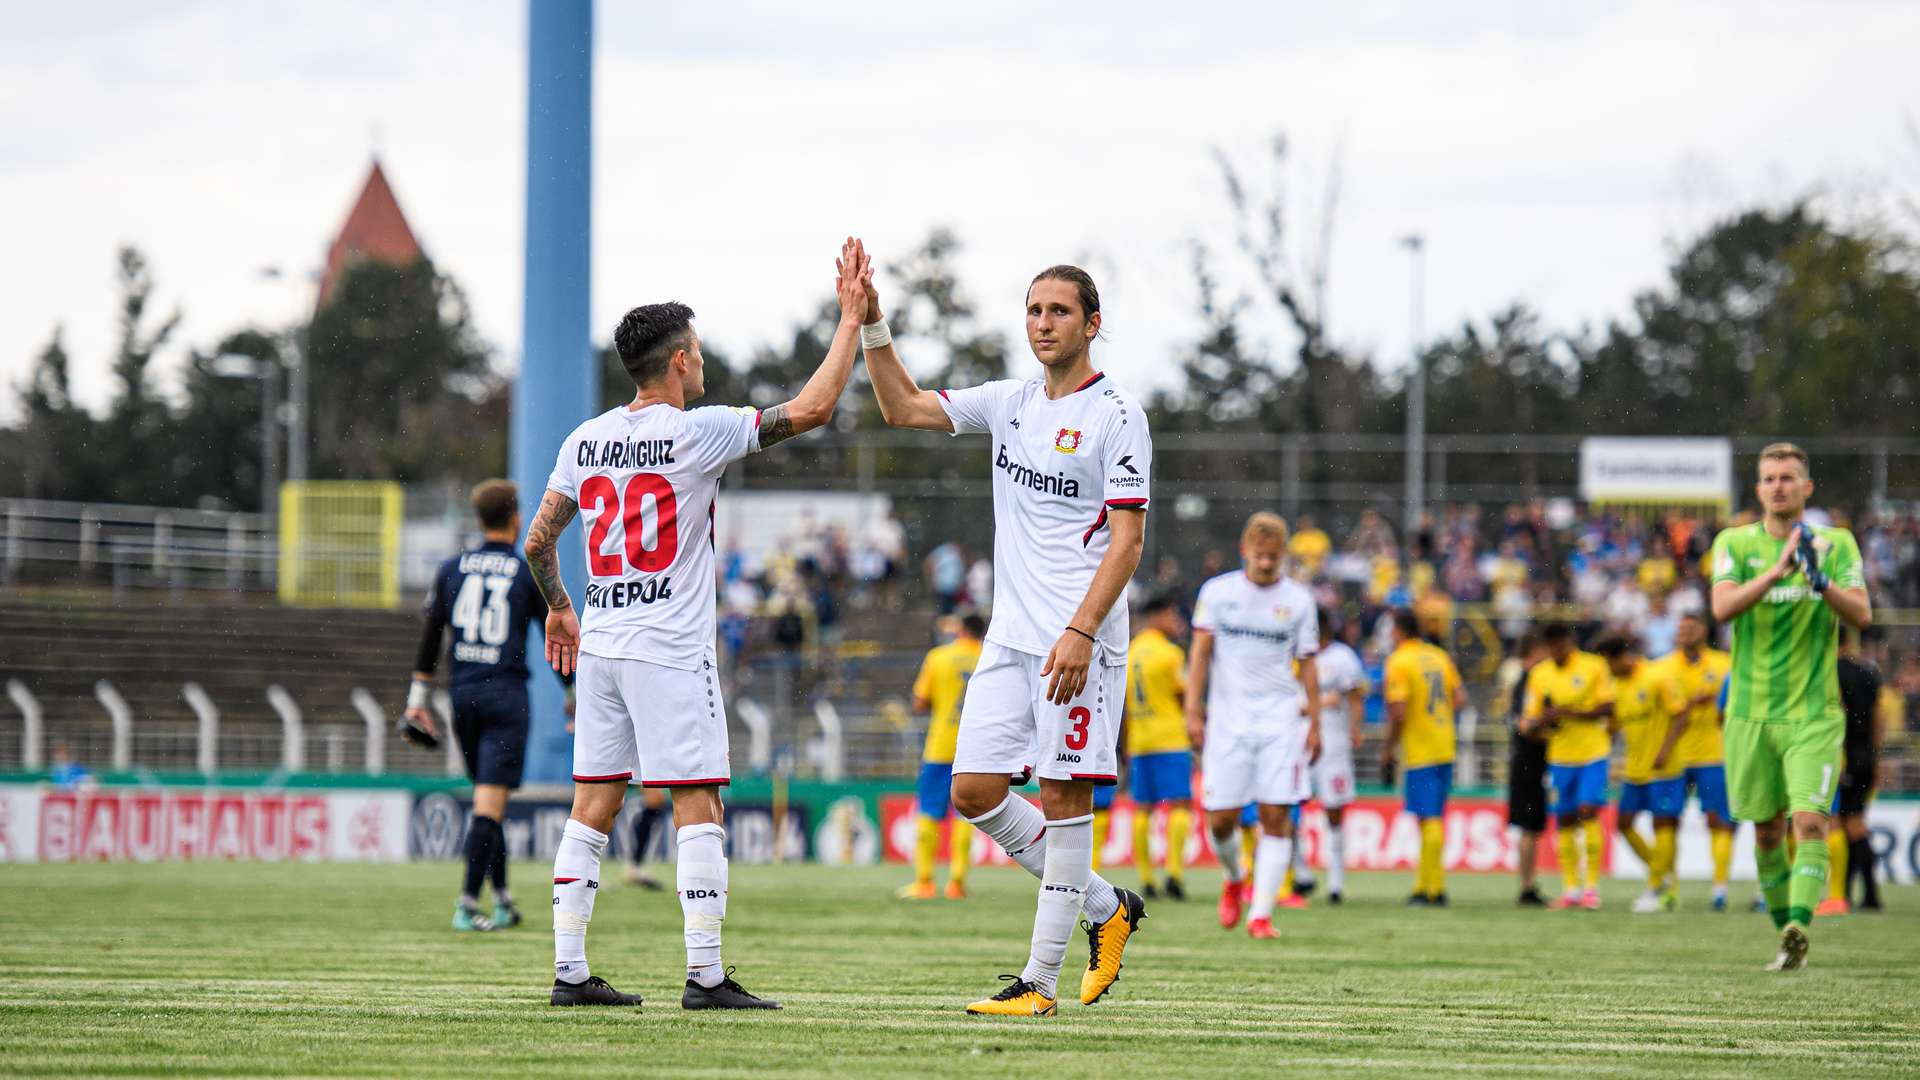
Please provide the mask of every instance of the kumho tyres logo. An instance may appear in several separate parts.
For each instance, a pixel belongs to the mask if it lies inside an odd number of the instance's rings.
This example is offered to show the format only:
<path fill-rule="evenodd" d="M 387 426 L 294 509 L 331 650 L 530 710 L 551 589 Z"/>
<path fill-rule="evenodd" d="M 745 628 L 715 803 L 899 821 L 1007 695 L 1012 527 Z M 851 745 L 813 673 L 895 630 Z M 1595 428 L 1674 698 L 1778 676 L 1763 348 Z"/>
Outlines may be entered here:
<path fill-rule="evenodd" d="M 1056 451 L 1067 454 L 1075 454 L 1082 443 L 1082 431 L 1074 429 L 1061 428 L 1057 433 L 1054 444 Z"/>

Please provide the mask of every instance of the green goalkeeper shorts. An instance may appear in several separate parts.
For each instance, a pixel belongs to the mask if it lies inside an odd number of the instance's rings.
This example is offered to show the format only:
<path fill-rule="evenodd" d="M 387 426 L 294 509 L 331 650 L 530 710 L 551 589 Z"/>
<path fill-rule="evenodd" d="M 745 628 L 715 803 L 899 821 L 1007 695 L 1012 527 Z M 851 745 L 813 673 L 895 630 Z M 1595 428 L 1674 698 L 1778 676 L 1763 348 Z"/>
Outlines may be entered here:
<path fill-rule="evenodd" d="M 1725 765 L 1732 817 L 1742 821 L 1769 822 L 1784 811 L 1829 814 L 1843 765 L 1844 718 L 1839 715 L 1818 721 L 1765 722 L 1729 715 L 1724 724 Z"/>

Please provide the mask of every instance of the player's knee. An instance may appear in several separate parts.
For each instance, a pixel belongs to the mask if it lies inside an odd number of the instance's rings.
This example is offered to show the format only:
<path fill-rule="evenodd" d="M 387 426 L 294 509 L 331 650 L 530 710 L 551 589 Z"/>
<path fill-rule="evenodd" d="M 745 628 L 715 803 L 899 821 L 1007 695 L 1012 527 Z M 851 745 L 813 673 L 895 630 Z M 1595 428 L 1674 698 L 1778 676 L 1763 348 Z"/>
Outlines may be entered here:
<path fill-rule="evenodd" d="M 971 774 L 961 774 L 954 777 L 950 787 L 951 801 L 954 809 L 964 817 L 976 819 L 990 812 L 1006 800 L 1007 790 L 1006 785 L 981 782 L 985 778 L 976 777 Z"/>

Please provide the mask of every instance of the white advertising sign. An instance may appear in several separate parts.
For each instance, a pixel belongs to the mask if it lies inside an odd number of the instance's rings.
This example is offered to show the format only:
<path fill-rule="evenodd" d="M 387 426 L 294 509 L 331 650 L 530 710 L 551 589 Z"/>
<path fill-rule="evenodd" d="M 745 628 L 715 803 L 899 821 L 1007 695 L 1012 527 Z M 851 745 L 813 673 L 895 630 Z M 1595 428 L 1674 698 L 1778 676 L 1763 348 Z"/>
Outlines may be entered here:
<path fill-rule="evenodd" d="M 1588 503 L 1693 504 L 1731 505 L 1733 485 L 1733 458 L 1730 440 L 1709 438 L 1599 437 L 1583 439 L 1580 450 L 1580 494 Z"/>

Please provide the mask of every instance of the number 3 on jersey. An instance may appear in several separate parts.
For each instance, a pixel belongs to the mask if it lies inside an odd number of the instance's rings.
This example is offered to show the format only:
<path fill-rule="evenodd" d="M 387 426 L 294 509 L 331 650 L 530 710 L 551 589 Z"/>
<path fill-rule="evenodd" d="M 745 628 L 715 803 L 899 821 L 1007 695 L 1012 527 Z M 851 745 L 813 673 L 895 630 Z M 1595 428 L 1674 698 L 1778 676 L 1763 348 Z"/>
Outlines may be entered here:
<path fill-rule="evenodd" d="M 638 572 L 655 573 L 670 567 L 678 551 L 675 492 L 665 478 L 655 473 L 639 473 L 630 478 L 623 495 L 617 492 L 613 480 L 605 475 L 592 475 L 580 484 L 580 506 L 595 509 L 597 516 L 588 535 L 589 571 L 596 577 L 619 576 L 624 572 L 621 555 L 602 550 L 615 517 L 623 522 L 625 563 Z M 652 504 L 653 545 L 647 546 L 648 502 Z"/>
<path fill-rule="evenodd" d="M 1091 712 L 1083 706 L 1076 706 L 1068 713 L 1068 719 L 1072 722 L 1072 726 L 1065 739 L 1065 745 L 1069 750 L 1080 751 L 1087 747 L 1089 739 L 1088 731 L 1091 719 Z"/>

